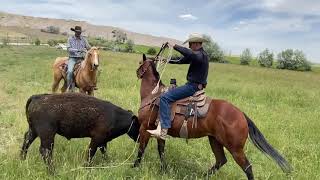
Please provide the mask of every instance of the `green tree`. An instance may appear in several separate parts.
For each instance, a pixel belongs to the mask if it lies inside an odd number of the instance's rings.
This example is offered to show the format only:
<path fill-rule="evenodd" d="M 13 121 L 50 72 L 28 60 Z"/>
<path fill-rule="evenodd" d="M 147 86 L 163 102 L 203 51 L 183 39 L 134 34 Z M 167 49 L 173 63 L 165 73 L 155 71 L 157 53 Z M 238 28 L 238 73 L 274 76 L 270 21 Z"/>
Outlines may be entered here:
<path fill-rule="evenodd" d="M 274 54 L 267 49 L 265 49 L 265 50 L 260 53 L 259 53 L 257 58 L 258 62 L 261 65 L 259 66 L 266 67 L 271 67 L 273 64 Z"/>
<path fill-rule="evenodd" d="M 127 40 L 127 34 L 124 32 L 120 30 L 114 30 L 112 31 L 113 37 L 114 39 L 115 37 L 115 41 L 118 43 L 125 43 Z"/>
<path fill-rule="evenodd" d="M 204 35 L 204 38 L 209 42 L 205 42 L 203 45 L 204 50 L 207 52 L 209 59 L 209 61 L 216 62 L 223 62 L 224 56 L 223 52 L 217 43 L 213 41 L 211 37 L 208 35 Z"/>
<path fill-rule="evenodd" d="M 278 54 L 278 64 L 277 68 L 280 69 L 296 70 L 305 71 L 309 71 L 311 70 L 311 66 L 309 62 L 307 61 L 306 57 L 302 51 L 298 50 L 293 51 L 292 49 L 286 49 Z"/>
<path fill-rule="evenodd" d="M 252 56 L 250 50 L 251 49 L 246 48 L 242 53 L 240 56 L 240 64 L 243 65 L 249 65 L 252 60 Z"/>
<path fill-rule="evenodd" d="M 151 47 L 150 47 L 147 52 L 147 54 L 151 55 L 155 55 L 157 52 L 155 48 Z"/>

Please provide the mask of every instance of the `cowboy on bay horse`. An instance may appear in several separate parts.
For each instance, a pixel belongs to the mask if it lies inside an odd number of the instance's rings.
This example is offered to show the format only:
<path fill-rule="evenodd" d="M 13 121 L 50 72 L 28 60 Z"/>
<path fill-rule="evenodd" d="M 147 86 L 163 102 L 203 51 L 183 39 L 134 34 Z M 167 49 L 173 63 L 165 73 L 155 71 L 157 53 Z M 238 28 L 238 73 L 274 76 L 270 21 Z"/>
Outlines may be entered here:
<path fill-rule="evenodd" d="M 176 59 L 169 60 L 168 64 L 169 63 L 174 64 L 190 64 L 187 75 L 187 82 L 185 85 L 172 89 L 165 93 L 160 96 L 160 122 L 155 130 L 147 130 L 150 134 L 159 138 L 165 140 L 168 130 L 171 126 L 171 104 L 176 101 L 193 95 L 198 91 L 204 89 L 207 83 L 208 69 L 209 67 L 208 56 L 201 44 L 208 41 L 200 34 L 194 33 L 189 35 L 189 38 L 182 44 L 189 43 L 189 49 L 185 47 L 176 44 L 174 45 L 168 43 L 168 46 L 173 48 L 177 51 L 183 55 L 183 57 Z"/>
<path fill-rule="evenodd" d="M 91 47 L 86 38 L 80 34 L 83 32 L 81 27 L 79 26 L 75 26 L 75 28 L 70 28 L 72 29 L 70 30 L 75 32 L 75 35 L 68 38 L 67 47 L 67 48 L 69 55 L 68 67 L 67 74 L 67 89 L 69 92 L 73 92 L 74 90 L 75 84 L 73 76 L 74 65 L 84 60 L 86 53 Z"/>

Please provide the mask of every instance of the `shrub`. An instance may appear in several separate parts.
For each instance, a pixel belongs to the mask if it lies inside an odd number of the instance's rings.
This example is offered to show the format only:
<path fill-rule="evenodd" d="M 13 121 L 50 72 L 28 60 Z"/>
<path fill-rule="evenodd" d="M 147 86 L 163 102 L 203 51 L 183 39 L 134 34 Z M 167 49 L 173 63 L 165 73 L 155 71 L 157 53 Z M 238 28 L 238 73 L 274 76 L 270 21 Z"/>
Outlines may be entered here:
<path fill-rule="evenodd" d="M 307 60 L 303 52 L 299 50 L 292 51 L 294 50 L 291 49 L 286 49 L 278 54 L 278 64 L 277 68 L 280 69 L 296 70 L 303 71 L 309 71 L 311 70 L 311 66 L 309 62 Z"/>
<path fill-rule="evenodd" d="M 157 52 L 155 48 L 151 47 L 150 47 L 147 52 L 147 54 L 152 55 L 156 55 Z"/>
<path fill-rule="evenodd" d="M 49 42 L 47 42 L 49 46 L 54 47 L 52 46 L 56 46 L 58 43 L 58 41 L 51 39 L 49 40 L 47 41 Z"/>
<path fill-rule="evenodd" d="M 208 35 L 204 35 L 205 39 L 207 39 L 208 42 L 204 43 L 203 46 L 204 50 L 207 52 L 209 59 L 209 61 L 214 62 L 223 62 L 224 60 L 224 56 L 223 52 L 217 43 L 213 41 L 211 37 Z"/>
<path fill-rule="evenodd" d="M 2 41 L 2 46 L 8 46 L 9 42 L 9 39 L 7 38 L 3 38 Z"/>
<path fill-rule="evenodd" d="M 124 48 L 125 52 L 132 52 L 130 53 L 134 52 L 134 41 L 130 39 L 126 42 L 125 49 Z"/>
<path fill-rule="evenodd" d="M 266 49 L 260 53 L 259 54 L 257 58 L 258 62 L 261 65 L 259 66 L 266 67 L 271 67 L 273 64 L 273 60 L 274 54 L 272 53 L 267 49 Z"/>
<path fill-rule="evenodd" d="M 41 42 L 39 39 L 40 38 L 37 38 L 34 43 L 36 46 L 39 46 Z"/>
<path fill-rule="evenodd" d="M 250 51 L 247 47 L 242 53 L 240 56 L 240 64 L 243 65 L 249 65 L 250 61 L 251 63 L 252 57 L 252 56 Z"/>

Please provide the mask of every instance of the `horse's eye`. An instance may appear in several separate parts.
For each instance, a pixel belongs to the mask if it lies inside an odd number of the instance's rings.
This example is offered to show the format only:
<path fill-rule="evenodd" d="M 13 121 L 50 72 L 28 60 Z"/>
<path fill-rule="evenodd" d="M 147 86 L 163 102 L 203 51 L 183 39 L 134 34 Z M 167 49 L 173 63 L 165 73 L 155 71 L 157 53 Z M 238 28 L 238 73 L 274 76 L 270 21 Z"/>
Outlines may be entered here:
<path fill-rule="evenodd" d="M 139 61 L 139 65 L 143 64 L 142 63 L 142 61 Z"/>

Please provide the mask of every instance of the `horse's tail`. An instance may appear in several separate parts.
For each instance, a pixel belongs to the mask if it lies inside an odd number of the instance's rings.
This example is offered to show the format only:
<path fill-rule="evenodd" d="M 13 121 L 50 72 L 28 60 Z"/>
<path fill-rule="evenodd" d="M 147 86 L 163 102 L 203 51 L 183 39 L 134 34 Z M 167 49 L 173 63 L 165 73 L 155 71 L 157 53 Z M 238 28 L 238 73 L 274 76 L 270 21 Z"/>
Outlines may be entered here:
<path fill-rule="evenodd" d="M 250 118 L 244 113 L 243 113 L 247 121 L 249 129 L 249 134 L 250 138 L 253 143 L 260 151 L 269 156 L 276 162 L 285 173 L 289 173 L 292 171 L 292 167 L 291 166 L 284 157 L 282 157 L 280 153 L 269 144 L 263 135 Z"/>

